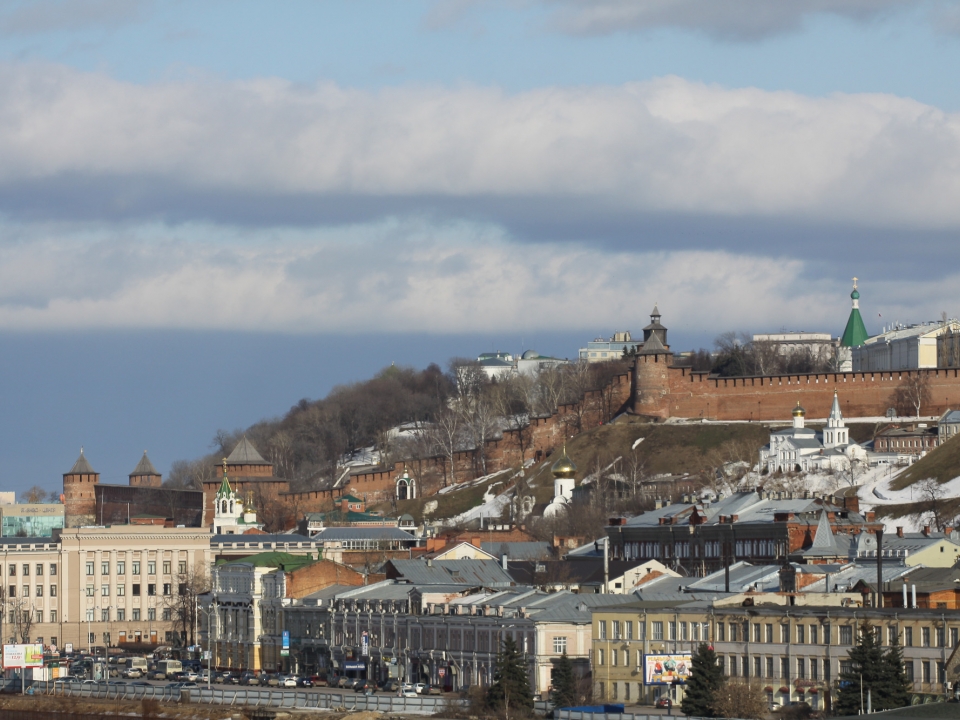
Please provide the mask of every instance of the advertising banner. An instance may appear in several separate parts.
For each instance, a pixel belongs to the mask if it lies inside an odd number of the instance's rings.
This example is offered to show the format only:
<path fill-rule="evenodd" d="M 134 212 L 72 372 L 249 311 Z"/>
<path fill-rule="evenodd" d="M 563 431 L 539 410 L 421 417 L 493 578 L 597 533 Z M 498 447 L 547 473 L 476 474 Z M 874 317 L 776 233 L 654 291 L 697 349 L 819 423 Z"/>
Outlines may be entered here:
<path fill-rule="evenodd" d="M 347 661 L 343 663 L 344 671 L 360 671 L 365 670 L 366 666 L 364 662 L 352 661 Z"/>
<path fill-rule="evenodd" d="M 364 631 L 361 636 L 361 657 L 369 657 L 370 651 L 370 642 L 369 633 L 366 631 Z"/>
<path fill-rule="evenodd" d="M 678 654 L 652 654 L 644 656 L 645 670 L 645 685 L 670 685 L 675 683 L 684 684 L 689 680 L 692 657 L 690 653 L 682 653 Z"/>
<path fill-rule="evenodd" d="M 282 639 L 281 656 L 289 656 L 290 652 L 290 634 L 288 630 L 284 630 L 282 633 Z"/>
<path fill-rule="evenodd" d="M 3 665 L 5 669 L 16 668 L 22 668 L 43 667 L 43 646 L 36 644 L 5 644 L 3 647 Z"/>

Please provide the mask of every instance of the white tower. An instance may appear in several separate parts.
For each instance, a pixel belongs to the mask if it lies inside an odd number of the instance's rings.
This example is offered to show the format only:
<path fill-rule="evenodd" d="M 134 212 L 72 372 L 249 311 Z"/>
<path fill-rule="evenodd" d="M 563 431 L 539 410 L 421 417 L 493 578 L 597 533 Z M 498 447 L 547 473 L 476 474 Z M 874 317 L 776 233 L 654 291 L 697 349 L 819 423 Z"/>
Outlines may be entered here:
<path fill-rule="evenodd" d="M 805 411 L 800 404 L 799 399 L 793 411 L 793 429 L 804 429 L 805 425 Z"/>
<path fill-rule="evenodd" d="M 845 446 L 849 444 L 849 434 L 844 422 L 839 403 L 837 391 L 835 390 L 833 402 L 827 425 L 823 432 L 823 444 L 825 449 L 829 449 L 840 446 Z"/>

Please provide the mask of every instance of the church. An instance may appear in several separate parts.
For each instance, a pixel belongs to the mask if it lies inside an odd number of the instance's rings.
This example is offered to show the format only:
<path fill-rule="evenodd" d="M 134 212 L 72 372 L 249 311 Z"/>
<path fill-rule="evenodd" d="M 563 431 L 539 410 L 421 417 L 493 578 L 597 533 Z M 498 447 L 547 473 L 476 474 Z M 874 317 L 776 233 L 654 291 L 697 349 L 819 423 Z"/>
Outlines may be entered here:
<path fill-rule="evenodd" d="M 761 448 L 758 471 L 767 473 L 786 472 L 823 472 L 848 469 L 853 458 L 865 457 L 865 452 L 859 445 L 850 442 L 848 429 L 845 424 L 840 408 L 838 396 L 835 390 L 831 411 L 825 428 L 819 432 L 805 426 L 805 409 L 798 403 L 794 410 L 792 427 L 772 432 L 769 444 Z"/>

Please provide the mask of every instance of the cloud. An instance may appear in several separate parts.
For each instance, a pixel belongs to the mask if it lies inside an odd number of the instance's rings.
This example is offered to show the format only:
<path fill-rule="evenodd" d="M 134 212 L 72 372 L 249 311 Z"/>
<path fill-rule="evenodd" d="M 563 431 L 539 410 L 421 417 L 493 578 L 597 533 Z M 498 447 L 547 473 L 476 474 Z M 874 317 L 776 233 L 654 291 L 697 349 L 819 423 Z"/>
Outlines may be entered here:
<path fill-rule="evenodd" d="M 819 15 L 832 15 L 860 21 L 869 21 L 898 10 L 924 4 L 915 0 L 805 0 L 801 2 L 785 2 L 781 0 L 540 0 L 551 11 L 549 24 L 560 32 L 576 35 L 606 35 L 621 32 L 633 32 L 661 28 L 674 28 L 697 31 L 725 40 L 752 41 L 799 30 L 809 18 Z"/>
<path fill-rule="evenodd" d="M 0 13 L 0 33 L 11 35 L 34 35 L 60 31 L 76 31 L 94 28 L 112 28 L 140 19 L 151 0 L 21 0 L 7 3 Z"/>
<path fill-rule="evenodd" d="M 893 95 L 839 94 L 818 98 L 789 93 L 710 86 L 673 77 L 615 87 L 544 88 L 512 94 L 490 87 L 394 87 L 371 94 L 326 83 L 304 86 L 272 79 L 238 82 L 211 80 L 136 85 L 56 66 L 8 65 L 0 68 L 0 211 L 19 218 L 212 220 L 240 224 L 282 224 L 286 221 L 318 224 L 369 221 L 377 217 L 420 214 L 508 223 L 532 232 L 554 226 L 557 216 L 587 232 L 611 222 L 634 233 L 650 217 L 774 218 L 779 221 L 950 230 L 959 228 L 960 115 Z"/>
<path fill-rule="evenodd" d="M 583 244 L 549 245 L 513 242 L 496 226 L 463 222 L 447 224 L 409 220 L 325 229 L 257 229 L 241 231 L 219 227 L 143 225 L 118 229 L 95 229 L 85 226 L 1 226 L 0 235 L 10 241 L 0 244 L 0 330 L 167 329 L 274 331 L 293 333 L 511 333 L 582 330 L 586 336 L 628 328 L 636 330 L 655 300 L 673 326 L 686 335 L 710 337 L 725 329 L 820 328 L 840 333 L 848 311 L 849 280 L 819 274 L 816 259 L 773 258 L 721 250 L 641 251 L 603 252 Z M 940 309 L 954 307 L 958 274 L 954 269 L 941 279 L 862 278 L 864 313 L 905 320 L 939 316 Z"/>

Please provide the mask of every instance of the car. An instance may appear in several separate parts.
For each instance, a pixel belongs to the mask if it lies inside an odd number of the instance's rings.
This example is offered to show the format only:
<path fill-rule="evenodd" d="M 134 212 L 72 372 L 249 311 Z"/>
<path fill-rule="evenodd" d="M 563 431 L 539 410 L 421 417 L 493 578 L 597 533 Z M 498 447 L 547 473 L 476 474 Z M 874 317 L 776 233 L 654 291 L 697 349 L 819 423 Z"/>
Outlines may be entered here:
<path fill-rule="evenodd" d="M 148 674 L 148 679 L 157 680 L 167 680 L 166 672 L 155 670 Z"/>
<path fill-rule="evenodd" d="M 102 682 L 100 681 L 90 679 L 86 679 L 82 681 L 83 686 L 84 685 L 98 685 Z"/>
<path fill-rule="evenodd" d="M 240 685 L 253 685 L 264 684 L 261 681 L 262 675 L 259 679 L 258 676 L 253 673 L 248 672 L 241 675 L 240 676 L 238 681 Z"/>
<path fill-rule="evenodd" d="M 138 679 L 143 677 L 143 671 L 139 668 L 134 667 L 125 669 L 122 674 L 124 678 L 133 679 Z"/>
<path fill-rule="evenodd" d="M 181 679 L 190 682 L 196 682 L 199 678 L 199 674 L 193 669 L 182 671 L 181 675 Z"/>
<path fill-rule="evenodd" d="M 336 687 L 343 688 L 347 688 L 351 687 L 355 680 L 354 678 L 350 678 L 345 676 L 339 677 L 336 683 Z"/>
<path fill-rule="evenodd" d="M 143 687 L 153 687 L 152 683 L 151 683 L 144 681 L 137 681 L 128 684 L 132 686 Z"/>
<path fill-rule="evenodd" d="M 328 686 L 328 679 L 326 676 L 316 675 L 312 675 L 309 679 L 313 686 L 315 687 Z"/>
<path fill-rule="evenodd" d="M 266 677 L 266 681 L 264 684 L 271 687 L 279 687 L 281 684 L 281 676 L 276 674 L 271 674 Z"/>
<path fill-rule="evenodd" d="M 298 682 L 299 678 L 294 675 L 289 675 L 280 677 L 280 686 L 287 688 L 295 688 L 298 686 Z"/>
<path fill-rule="evenodd" d="M 423 693 L 423 690 L 428 686 L 424 683 L 414 683 L 413 686 L 414 691 L 419 695 Z"/>
<path fill-rule="evenodd" d="M 429 685 L 424 687 L 424 688 L 421 692 L 422 695 L 442 695 L 442 690 L 439 686 L 433 685 Z"/>
<path fill-rule="evenodd" d="M 400 688 L 400 683 L 396 680 L 385 680 L 379 687 L 380 690 L 384 692 L 391 692 L 389 693 L 397 692 Z"/>
<path fill-rule="evenodd" d="M 666 696 L 660 696 L 656 702 L 655 707 L 660 708 L 664 708 L 668 709 L 672 708 L 672 702 L 670 698 Z"/>
<path fill-rule="evenodd" d="M 181 689 L 186 689 L 197 688 L 199 687 L 197 683 L 192 681 L 183 682 L 179 683 Z"/>
<path fill-rule="evenodd" d="M 308 677 L 304 677 L 302 678 L 298 678 L 296 682 L 297 687 L 302 687 L 309 688 L 314 686 L 314 683 L 312 679 Z"/>
<path fill-rule="evenodd" d="M 403 698 L 417 698 L 418 696 L 417 692 L 410 686 L 404 686 L 397 692 L 397 696 Z"/>
<path fill-rule="evenodd" d="M 360 680 L 355 683 L 353 688 L 354 692 L 364 692 L 368 690 L 373 690 L 374 686 L 371 682 L 364 680 Z"/>

